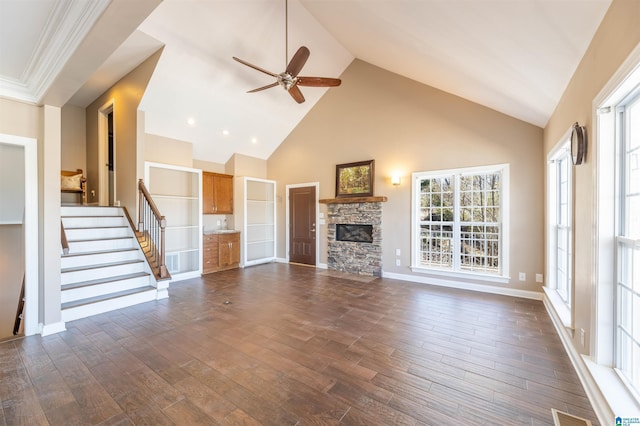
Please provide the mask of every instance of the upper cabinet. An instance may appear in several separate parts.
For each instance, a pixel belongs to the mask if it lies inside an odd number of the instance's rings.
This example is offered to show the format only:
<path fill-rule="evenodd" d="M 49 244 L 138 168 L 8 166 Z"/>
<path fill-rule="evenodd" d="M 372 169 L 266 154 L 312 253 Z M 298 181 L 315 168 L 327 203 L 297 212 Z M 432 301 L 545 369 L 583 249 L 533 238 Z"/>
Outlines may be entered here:
<path fill-rule="evenodd" d="M 231 175 L 207 172 L 202 172 L 203 188 L 203 214 L 233 214 L 233 176 Z"/>

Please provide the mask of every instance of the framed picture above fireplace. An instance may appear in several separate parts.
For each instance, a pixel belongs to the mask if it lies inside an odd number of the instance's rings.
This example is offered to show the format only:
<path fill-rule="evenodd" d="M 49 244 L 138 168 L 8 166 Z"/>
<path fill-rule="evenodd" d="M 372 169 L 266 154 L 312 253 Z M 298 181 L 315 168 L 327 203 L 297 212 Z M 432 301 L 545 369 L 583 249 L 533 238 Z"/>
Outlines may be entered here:
<path fill-rule="evenodd" d="M 345 197 L 369 197 L 373 196 L 374 190 L 374 160 L 363 161 L 336 165 L 336 198 Z"/>

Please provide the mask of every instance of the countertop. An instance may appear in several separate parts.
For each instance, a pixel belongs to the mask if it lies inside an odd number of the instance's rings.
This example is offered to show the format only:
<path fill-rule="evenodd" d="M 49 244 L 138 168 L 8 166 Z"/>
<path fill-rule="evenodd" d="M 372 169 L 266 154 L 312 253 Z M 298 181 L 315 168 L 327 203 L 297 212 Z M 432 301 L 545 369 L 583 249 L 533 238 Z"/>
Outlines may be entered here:
<path fill-rule="evenodd" d="M 241 231 L 235 230 L 227 230 L 219 229 L 217 230 L 207 230 L 203 231 L 203 234 L 207 235 L 214 234 L 227 234 L 238 233 Z"/>

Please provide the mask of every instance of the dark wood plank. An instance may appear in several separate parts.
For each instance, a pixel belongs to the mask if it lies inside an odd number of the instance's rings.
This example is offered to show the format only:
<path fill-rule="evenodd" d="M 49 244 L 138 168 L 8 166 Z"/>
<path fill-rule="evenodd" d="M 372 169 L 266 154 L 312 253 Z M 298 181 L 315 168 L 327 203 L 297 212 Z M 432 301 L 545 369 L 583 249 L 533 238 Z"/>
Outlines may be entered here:
<path fill-rule="evenodd" d="M 267 425 L 337 424 L 478 425 L 552 425 L 551 407 L 598 422 L 542 303 L 537 301 L 442 288 L 275 263 L 214 274 L 172 284 L 169 298 L 67 323 L 67 331 L 47 337 L 36 336 L 0 343 L 0 426 L 17 424 L 172 425 L 176 424 Z"/>

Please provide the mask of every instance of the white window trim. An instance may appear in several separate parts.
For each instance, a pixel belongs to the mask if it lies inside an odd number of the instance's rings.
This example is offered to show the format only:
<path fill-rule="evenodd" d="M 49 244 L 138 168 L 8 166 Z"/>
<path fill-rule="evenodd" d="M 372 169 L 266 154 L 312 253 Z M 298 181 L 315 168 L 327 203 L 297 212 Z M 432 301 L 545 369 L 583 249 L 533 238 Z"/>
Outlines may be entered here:
<path fill-rule="evenodd" d="M 556 238 L 554 234 L 554 223 L 546 222 L 546 255 L 547 259 L 546 264 L 546 271 L 547 281 L 543 289 L 546 295 L 556 311 L 565 328 L 568 328 L 573 334 L 574 326 L 574 317 L 572 308 L 569 307 L 557 292 L 556 271 L 556 249 L 555 244 Z M 552 210 L 557 208 L 556 202 L 557 198 L 557 180 L 549 177 L 551 167 L 554 167 L 553 162 L 566 147 L 571 135 L 571 129 L 568 129 L 558 142 L 547 155 L 547 196 L 546 205 L 548 218 L 556 217 L 556 212 Z M 571 207 L 571 212 L 570 217 L 573 217 L 574 211 L 573 194 L 574 190 L 573 186 L 573 171 L 571 171 L 570 181 L 572 182 L 569 195 Z M 570 294 L 571 306 L 574 306 L 575 286 L 571 284 Z M 570 266 L 572 281 L 575 273 L 572 260 Z M 554 198 L 553 202 L 549 199 L 550 193 Z M 571 245 L 573 246 L 573 235 L 571 238 Z"/>
<path fill-rule="evenodd" d="M 510 215 L 509 210 L 510 201 L 509 178 L 509 163 L 463 168 L 447 169 L 412 173 L 411 243 L 411 270 L 417 273 L 463 279 L 469 279 L 504 284 L 509 284 L 511 280 L 509 273 L 509 235 L 510 231 L 509 222 Z M 441 176 L 447 174 L 455 175 L 460 174 L 470 174 L 486 172 L 492 170 L 502 170 L 502 185 L 500 210 L 501 214 L 501 261 L 502 274 L 490 274 L 478 272 L 456 271 L 425 267 L 419 264 L 419 250 L 417 250 L 418 238 L 418 228 L 417 220 L 419 216 L 419 192 L 416 188 L 418 179 L 428 176 Z"/>
<path fill-rule="evenodd" d="M 614 363 L 614 343 L 615 267 L 615 213 L 611 213 L 611 205 L 617 205 L 615 186 L 616 180 L 615 161 L 616 157 L 615 128 L 615 112 L 611 106 L 615 105 L 636 86 L 640 83 L 640 43 L 633 51 L 595 98 L 592 104 L 593 135 L 596 139 L 596 143 L 590 144 L 592 148 L 593 185 L 595 189 L 593 200 L 594 220 L 592 285 L 591 328 L 594 337 L 591 341 L 590 356 L 582 355 L 583 361 L 606 403 L 611 415 L 627 413 L 640 413 L 640 402 L 632 394 L 629 388 L 625 386 L 613 367 Z M 594 406 L 605 409 L 601 401 L 595 401 Z M 599 419 L 604 419 L 601 415 L 607 414 L 599 410 Z"/>

